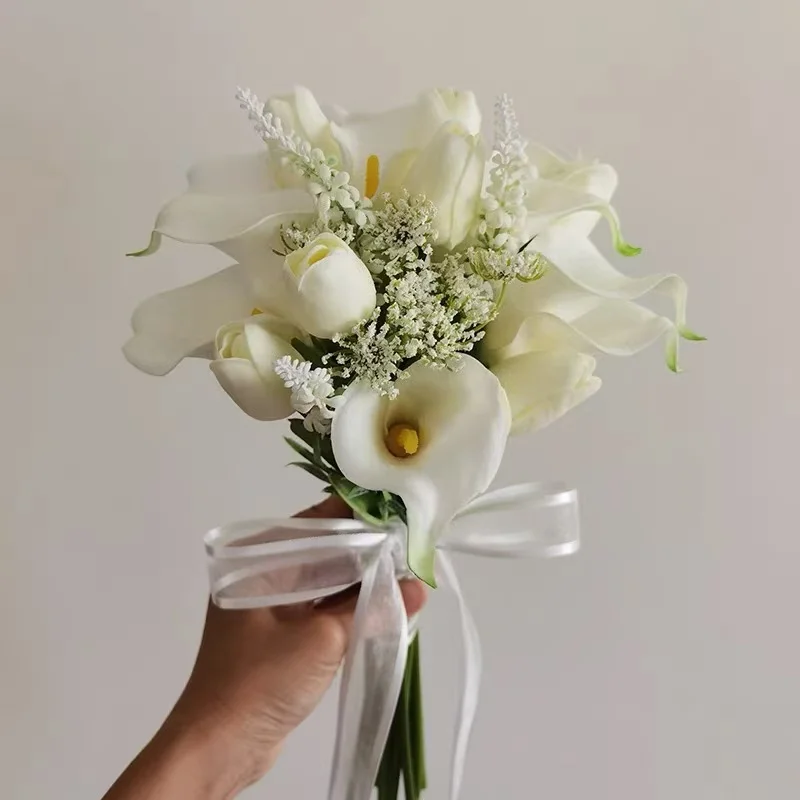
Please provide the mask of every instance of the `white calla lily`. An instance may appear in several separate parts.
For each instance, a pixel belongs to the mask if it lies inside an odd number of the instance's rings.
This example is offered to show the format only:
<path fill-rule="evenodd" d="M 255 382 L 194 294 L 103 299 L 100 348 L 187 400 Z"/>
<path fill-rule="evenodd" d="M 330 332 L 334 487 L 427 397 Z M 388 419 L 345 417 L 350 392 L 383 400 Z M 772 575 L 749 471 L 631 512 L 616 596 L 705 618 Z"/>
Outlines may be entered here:
<path fill-rule="evenodd" d="M 480 131 L 481 115 L 474 93 L 449 89 L 433 89 L 421 94 L 413 104 L 377 114 L 355 114 L 346 116 L 340 123 L 330 126 L 338 145 L 344 166 L 350 175 L 354 186 L 370 198 L 380 192 L 395 190 L 399 188 L 414 160 L 446 123 L 458 123 L 468 135 L 475 135 Z"/>
<path fill-rule="evenodd" d="M 556 350 L 524 353 L 501 361 L 492 366 L 492 370 L 499 380 L 509 399 L 512 417 L 512 433 L 533 432 L 548 425 L 594 394 L 601 387 L 601 380 L 593 374 L 597 361 L 591 356 L 566 348 Z"/>
<path fill-rule="evenodd" d="M 270 98 L 266 104 L 266 110 L 280 119 L 286 129 L 294 132 L 313 147 L 320 149 L 328 156 L 340 157 L 340 149 L 332 133 L 331 121 L 310 90 L 301 86 L 296 88 L 289 94 Z M 306 180 L 294 169 L 285 163 L 278 149 L 273 144 L 267 143 L 272 157 L 270 161 L 271 175 L 277 185 L 283 188 L 305 188 Z"/>
<path fill-rule="evenodd" d="M 394 398 L 383 396 L 360 382 L 348 388 L 333 420 L 331 433 L 334 455 L 343 474 L 352 482 L 367 489 L 389 491 L 402 497 L 407 510 L 409 567 L 421 579 L 434 586 L 434 545 L 458 511 L 490 485 L 500 465 L 511 423 L 508 399 L 496 376 L 474 358 L 464 355 L 454 371 L 439 369 L 417 362 L 408 368 L 408 377 L 398 384 L 399 394 Z"/>
<path fill-rule="evenodd" d="M 516 287 L 514 292 L 509 292 L 497 318 L 488 326 L 484 344 L 489 351 L 505 350 L 506 354 L 547 349 L 562 343 L 580 350 L 595 350 L 617 356 L 633 355 L 666 335 L 667 361 L 671 369 L 677 370 L 677 342 L 679 336 L 690 339 L 701 339 L 686 327 L 686 283 L 676 274 L 659 274 L 631 279 L 615 269 L 588 239 L 574 236 L 571 230 L 555 227 L 536 240 L 537 249 L 549 260 L 551 266 L 541 280 Z M 635 302 L 654 290 L 672 298 L 675 308 L 675 319 L 669 319 Z"/>
<path fill-rule="evenodd" d="M 130 363 L 146 373 L 161 376 L 167 374 L 185 357 L 194 356 L 214 358 L 213 345 L 218 328 L 233 320 L 243 319 L 255 311 L 268 313 L 277 318 L 285 318 L 289 302 L 287 288 L 283 279 L 283 259 L 270 251 L 257 262 L 249 261 L 233 265 L 198 281 L 157 294 L 142 302 L 133 313 L 131 323 L 134 334 L 122 349 Z"/>
<path fill-rule="evenodd" d="M 485 154 L 479 136 L 471 134 L 457 122 L 444 124 L 430 143 L 414 160 L 404 181 L 405 187 L 411 195 L 424 195 L 436 206 L 437 212 L 435 223 L 438 235 L 438 243 L 449 249 L 454 248 L 464 240 L 473 228 L 477 218 L 479 200 L 485 172 Z"/>
<path fill-rule="evenodd" d="M 160 376 L 167 374 L 185 357 L 193 355 L 213 357 L 211 349 L 217 330 L 230 320 L 245 318 L 259 303 L 254 291 L 252 276 L 246 267 L 237 264 L 191 284 L 164 292 L 149 298 L 140 304 L 133 314 L 131 324 L 134 334 L 122 349 L 130 364 L 147 373 Z"/>
<path fill-rule="evenodd" d="M 269 154 L 263 151 L 259 153 L 217 157 L 203 161 L 193 166 L 187 174 L 188 187 L 186 192 L 166 204 L 157 217 L 148 247 L 130 255 L 137 256 L 150 255 L 158 249 L 163 236 L 187 243 L 215 245 L 225 252 L 231 252 L 225 245 L 247 235 L 251 243 L 250 254 L 257 257 L 260 248 L 275 237 L 281 225 L 289 219 L 299 220 L 314 210 L 313 200 L 307 192 L 299 189 L 282 189 L 276 186 L 271 174 Z M 233 256 L 240 260 L 239 251 Z"/>
<path fill-rule="evenodd" d="M 484 345 L 489 353 L 501 351 L 507 355 L 562 346 L 627 356 L 638 352 L 665 335 L 669 368 L 678 371 L 677 350 L 678 338 L 702 339 L 686 327 L 686 283 L 676 274 L 659 274 L 630 279 L 613 267 L 588 238 L 601 216 L 609 222 L 615 249 L 626 256 L 636 255 L 640 250 L 624 242 L 618 218 L 610 202 L 617 185 L 616 172 L 607 164 L 566 161 L 540 146 L 530 145 L 527 151 L 534 176 L 526 187 L 526 239 L 534 239 L 529 246 L 543 254 L 551 265 L 542 279 L 509 292 L 497 318 L 488 326 Z M 654 291 L 670 297 L 676 309 L 672 320 L 634 302 Z"/>
<path fill-rule="evenodd" d="M 294 411 L 290 391 L 275 371 L 274 364 L 280 358 L 287 356 L 298 358 L 298 354 L 290 344 L 291 339 L 298 335 L 298 331 L 283 321 L 261 313 L 241 322 L 230 323 L 220 328 L 216 336 L 216 358 L 211 362 L 210 367 L 223 389 L 246 414 L 261 421 L 282 419 L 291 415 Z"/>

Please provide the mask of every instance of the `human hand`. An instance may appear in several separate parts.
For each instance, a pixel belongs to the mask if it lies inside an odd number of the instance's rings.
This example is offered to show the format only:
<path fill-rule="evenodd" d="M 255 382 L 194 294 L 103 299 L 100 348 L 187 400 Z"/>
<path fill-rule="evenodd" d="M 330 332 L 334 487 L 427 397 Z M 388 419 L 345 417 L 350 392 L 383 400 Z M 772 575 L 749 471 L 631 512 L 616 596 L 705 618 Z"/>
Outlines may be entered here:
<path fill-rule="evenodd" d="M 203 636 L 194 668 L 181 697 L 159 732 L 140 757 L 161 764 L 168 760 L 162 753 L 172 753 L 171 760 L 185 762 L 194 782 L 193 795 L 181 782 L 179 796 L 228 799 L 263 776 L 270 769 L 287 735 L 311 713 L 333 681 L 346 651 L 358 590 L 339 594 L 314 607 L 308 605 L 278 609 L 222 610 L 209 603 Z M 350 517 L 349 509 L 339 498 L 330 498 L 296 516 L 303 517 Z M 409 616 L 418 613 L 425 601 L 425 588 L 419 581 L 401 581 L 401 589 Z M 169 796 L 167 791 L 114 794 L 117 784 L 105 800 L 123 800 Z"/>

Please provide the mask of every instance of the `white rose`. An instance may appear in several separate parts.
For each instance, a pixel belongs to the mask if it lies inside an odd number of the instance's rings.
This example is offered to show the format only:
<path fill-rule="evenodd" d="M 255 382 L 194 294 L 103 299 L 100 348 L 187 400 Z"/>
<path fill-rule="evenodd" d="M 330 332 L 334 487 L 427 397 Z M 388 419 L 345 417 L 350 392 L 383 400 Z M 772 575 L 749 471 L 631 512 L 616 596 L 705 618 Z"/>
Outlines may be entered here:
<path fill-rule="evenodd" d="M 404 185 L 411 195 L 424 194 L 437 208 L 436 226 L 438 233 L 438 243 L 450 249 L 462 242 L 470 232 L 477 218 L 479 200 L 484 178 L 485 154 L 479 136 L 471 134 L 458 122 L 448 122 L 441 127 L 431 142 L 414 160 L 404 181 Z"/>
<path fill-rule="evenodd" d="M 284 272 L 292 314 L 298 325 L 316 338 L 329 339 L 340 333 L 348 332 L 361 321 L 371 315 L 376 305 L 376 290 L 370 271 L 349 246 L 337 236 L 327 232 L 319 235 L 305 247 L 289 254 L 285 259 Z"/>
<path fill-rule="evenodd" d="M 289 343 L 294 334 L 293 329 L 281 321 L 263 314 L 244 321 L 227 324 L 218 330 L 215 345 L 216 359 L 211 362 L 210 366 L 223 389 L 245 413 L 261 421 L 282 419 L 292 415 L 291 392 L 274 370 L 275 361 L 284 356 L 301 357 Z"/>

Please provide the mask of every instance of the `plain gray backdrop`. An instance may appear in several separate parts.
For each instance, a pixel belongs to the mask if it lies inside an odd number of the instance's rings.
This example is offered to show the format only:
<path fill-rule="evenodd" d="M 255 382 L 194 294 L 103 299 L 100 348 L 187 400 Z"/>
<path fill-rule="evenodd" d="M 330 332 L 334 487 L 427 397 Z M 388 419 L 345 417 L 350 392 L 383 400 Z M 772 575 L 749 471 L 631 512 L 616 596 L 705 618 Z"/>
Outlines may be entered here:
<path fill-rule="evenodd" d="M 190 670 L 204 616 L 206 583 L 202 536 L 209 527 L 238 518 L 289 513 L 317 498 L 313 479 L 285 468 L 284 426 L 259 424 L 240 413 L 220 391 L 203 362 L 185 363 L 167 380 L 150 379 L 127 366 L 119 352 L 134 304 L 154 292 L 195 279 L 228 263 L 215 251 L 168 244 L 156 258 L 133 262 L 122 254 L 145 245 L 156 209 L 183 187 L 183 169 L 200 156 L 256 148 L 256 138 L 232 97 L 238 83 L 267 96 L 301 83 L 342 106 L 376 110 L 404 102 L 425 86 L 453 85 L 476 90 L 487 112 L 501 90 L 515 96 L 526 134 L 551 146 L 600 157 L 616 166 L 622 179 L 617 201 L 626 234 L 645 253 L 620 265 L 631 272 L 679 271 L 690 281 L 690 324 L 710 341 L 684 347 L 684 375 L 668 373 L 659 348 L 630 360 L 601 360 L 604 388 L 591 401 L 537 436 L 512 442 L 498 482 L 562 478 L 581 489 L 585 548 L 576 557 L 528 564 L 462 559 L 458 563 L 487 649 L 483 695 L 468 764 L 463 800 L 737 800 L 794 798 L 800 790 L 798 443 L 798 168 L 799 8 L 795 0 L 565 0 L 273 2 L 266 0 L 4 0 L 0 30 L 0 341 L 2 348 L 0 524 L 0 795 L 11 800 L 83 800 L 100 796 L 161 722 Z M 453 601 L 442 593 L 431 600 L 423 638 L 433 800 L 443 799 L 457 671 Z M 292 738 L 277 768 L 248 798 L 323 798 L 333 739 L 335 695 Z"/>

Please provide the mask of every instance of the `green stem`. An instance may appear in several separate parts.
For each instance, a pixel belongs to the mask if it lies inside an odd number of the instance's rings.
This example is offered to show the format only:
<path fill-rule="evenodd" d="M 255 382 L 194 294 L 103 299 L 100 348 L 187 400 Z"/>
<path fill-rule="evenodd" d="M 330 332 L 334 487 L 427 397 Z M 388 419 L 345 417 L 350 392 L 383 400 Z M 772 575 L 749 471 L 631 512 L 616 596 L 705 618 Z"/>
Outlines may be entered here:
<path fill-rule="evenodd" d="M 403 680 L 403 686 L 398 711 L 401 721 L 403 756 L 403 780 L 406 800 L 419 800 L 419 791 L 417 785 L 416 743 L 411 718 L 413 679 L 414 664 L 413 643 L 409 648 L 409 654 Z"/>
<path fill-rule="evenodd" d="M 416 752 L 417 784 L 420 791 L 427 789 L 427 781 L 424 739 L 424 725 L 423 702 L 421 680 L 421 669 L 419 639 L 417 634 L 412 644 L 413 653 L 412 678 L 413 682 L 411 694 L 412 708 L 412 720 L 414 737 L 417 745 Z"/>
<path fill-rule="evenodd" d="M 425 768 L 419 640 L 417 635 L 409 646 L 408 655 L 400 694 L 375 784 L 378 790 L 378 800 L 398 800 L 401 773 L 404 787 L 405 800 L 419 800 L 427 782 Z"/>

